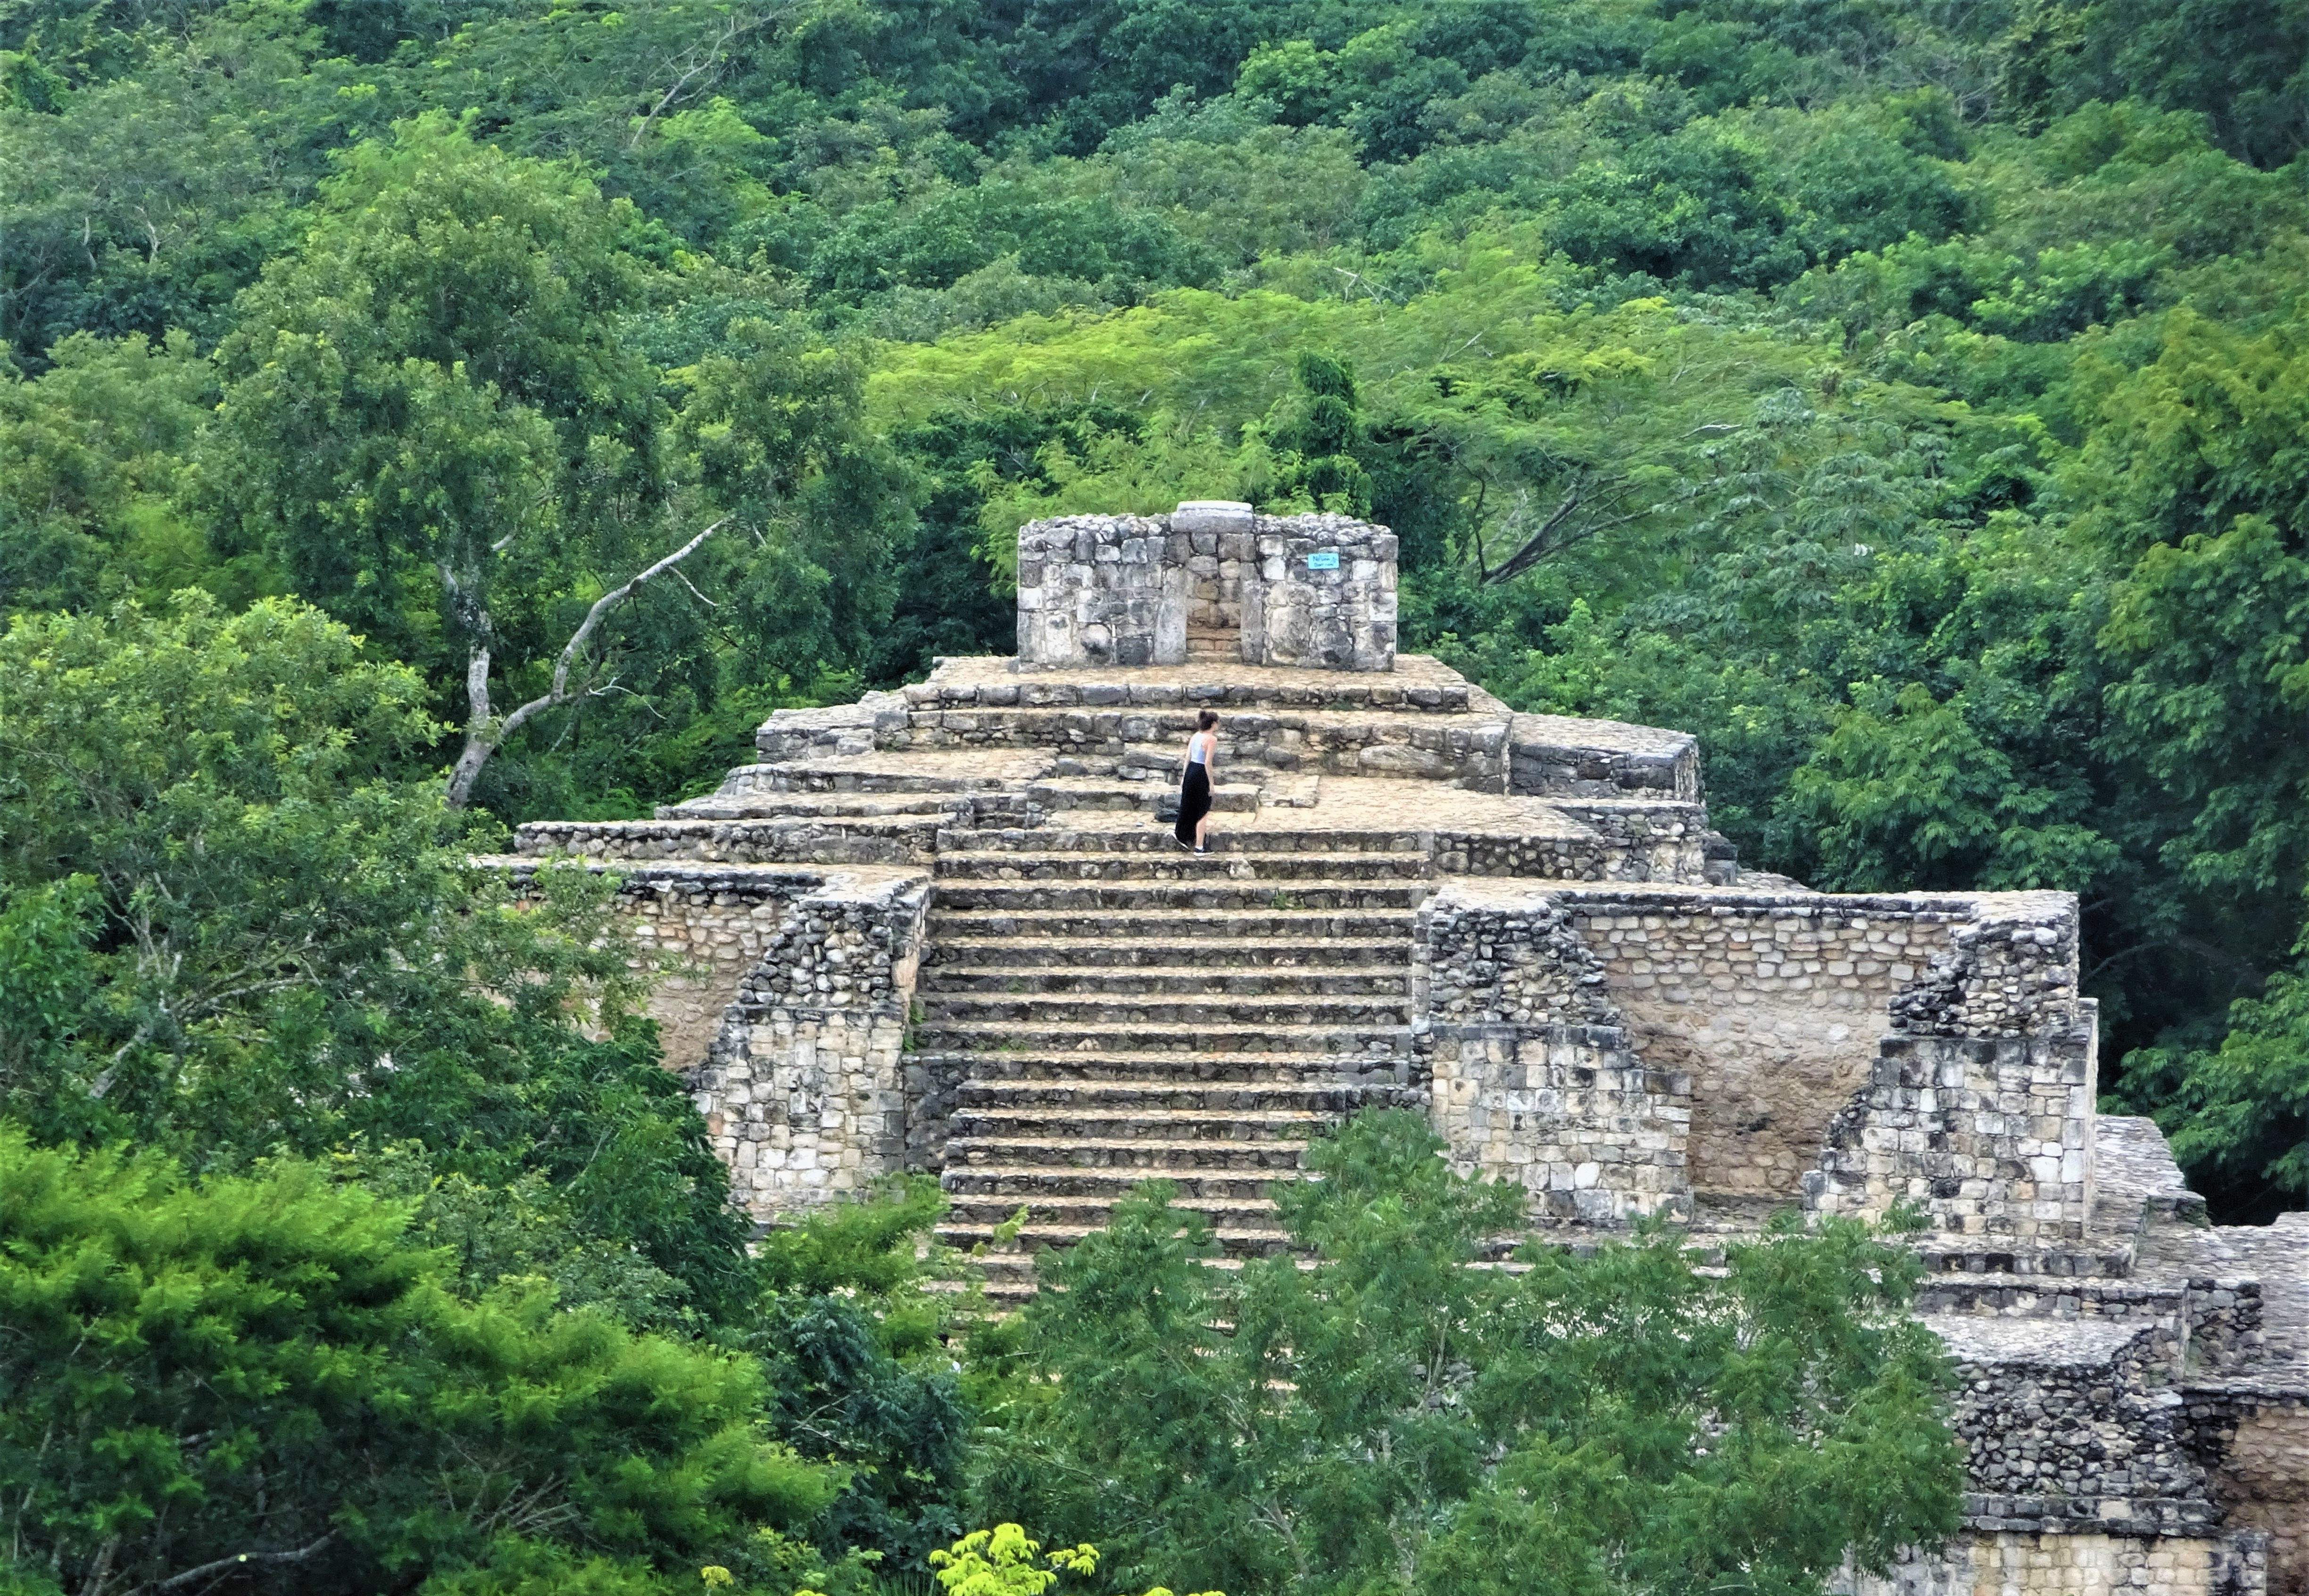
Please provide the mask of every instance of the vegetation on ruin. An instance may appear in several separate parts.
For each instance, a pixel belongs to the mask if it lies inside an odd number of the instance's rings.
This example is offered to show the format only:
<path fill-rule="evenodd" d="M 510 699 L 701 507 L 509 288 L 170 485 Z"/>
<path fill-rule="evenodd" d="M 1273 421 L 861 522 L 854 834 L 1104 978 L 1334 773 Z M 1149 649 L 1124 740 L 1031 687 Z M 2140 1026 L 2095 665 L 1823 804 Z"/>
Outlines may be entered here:
<path fill-rule="evenodd" d="M 1096 1589 L 1660 1591 L 1739 1546 L 1742 1581 L 1786 1592 L 1945 1523 L 1952 1488 L 1931 1359 L 1898 1330 L 1895 1256 L 1853 1233 L 1771 1237 L 1694 1279 L 1656 1238 L 1512 1275 L 1454 1268 L 1496 1216 L 1394 1124 L 1359 1127 L 1291 1212 L 1323 1262 L 1222 1277 L 1152 1195 L 1066 1265 L 1076 1290 L 959 1348 L 968 1302 L 925 1290 L 936 1193 L 902 1186 L 748 1255 L 693 1108 L 665 1074 L 600 881 L 548 870 L 530 912 L 464 860 L 524 818 L 635 816 L 712 783 L 769 711 L 918 677 L 934 655 L 1007 650 L 1009 538 L 1030 515 L 1219 496 L 1368 513 L 1402 534 L 1405 634 L 1520 707 L 1684 727 L 1703 739 L 1713 815 L 1750 863 L 1830 889 L 2060 887 L 2080 894 L 2111 1104 L 2158 1115 L 2222 1217 L 2260 1219 L 2309 1192 L 2309 34 L 2276 0 L 4 0 L 0 32 L 0 1587 L 34 1592 L 745 1590 L 917 1596 L 930 1551 L 997 1521 L 1105 1549 Z"/>

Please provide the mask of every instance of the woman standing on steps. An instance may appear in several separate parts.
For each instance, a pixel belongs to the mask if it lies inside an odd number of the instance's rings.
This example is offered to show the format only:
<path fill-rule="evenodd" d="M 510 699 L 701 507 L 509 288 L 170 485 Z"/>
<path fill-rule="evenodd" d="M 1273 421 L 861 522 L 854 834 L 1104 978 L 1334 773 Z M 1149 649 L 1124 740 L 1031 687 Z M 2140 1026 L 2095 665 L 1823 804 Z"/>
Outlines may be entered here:
<path fill-rule="evenodd" d="M 1196 853 L 1208 853 L 1207 831 L 1212 803 L 1212 774 L 1216 755 L 1216 712 L 1206 709 L 1198 714 L 1198 729 L 1189 739 L 1183 768 L 1178 818 L 1173 833 L 1181 847 L 1191 847 Z"/>

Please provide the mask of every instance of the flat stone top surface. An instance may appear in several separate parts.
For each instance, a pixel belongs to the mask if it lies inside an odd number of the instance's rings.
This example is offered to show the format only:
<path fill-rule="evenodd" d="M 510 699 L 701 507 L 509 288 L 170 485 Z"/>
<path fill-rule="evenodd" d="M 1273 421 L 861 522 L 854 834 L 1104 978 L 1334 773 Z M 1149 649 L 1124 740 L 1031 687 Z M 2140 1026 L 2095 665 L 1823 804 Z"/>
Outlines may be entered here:
<path fill-rule="evenodd" d="M 1398 654 L 1392 671 L 1376 672 L 1247 665 L 1233 661 L 1196 662 L 1182 665 L 1016 670 L 1008 656 L 944 657 L 927 680 L 931 686 L 1011 686 L 1023 681 L 1128 686 L 1137 684 L 1184 687 L 1206 686 L 1262 688 L 1363 689 L 1368 684 L 1381 683 L 1405 687 L 1465 686 L 1465 678 L 1431 656 Z"/>
<path fill-rule="evenodd" d="M 641 859 L 621 857 L 605 858 L 578 853 L 559 855 L 485 854 L 467 856 L 475 867 L 511 870 L 534 869 L 548 863 L 569 864 L 638 879 L 673 877 L 744 882 L 798 881 L 815 892 L 829 895 L 872 897 L 930 878 L 930 871 L 919 866 L 840 865 L 783 862 L 755 863 L 671 858 Z"/>
<path fill-rule="evenodd" d="M 1697 742 L 1691 733 L 1608 720 L 1592 720 L 1552 715 L 1518 712 L 1514 715 L 1511 735 L 1516 744 L 1567 748 L 1586 748 L 1643 754 L 1674 755 Z"/>
<path fill-rule="evenodd" d="M 869 754 L 804 757 L 769 768 L 805 771 L 831 775 L 846 774 L 885 777 L 906 775 L 1001 782 L 1026 782 L 1035 780 L 1050 768 L 1055 758 L 1054 751 L 1040 749 L 966 748 L 963 749 L 886 750 Z"/>
<path fill-rule="evenodd" d="M 2096 1115 L 2094 1128 L 2096 1177 L 2102 1198 L 2112 1201 L 2138 1200 L 2155 1195 L 2186 1195 L 2188 1189 L 2161 1129 L 2148 1117 Z"/>
<path fill-rule="evenodd" d="M 1589 829 L 1562 814 L 1546 799 L 1472 791 L 1431 781 L 1324 775 L 1311 808 L 1298 810 L 1308 828 L 1353 831 L 1416 830 L 1516 836 L 1570 838 L 1590 835 Z"/>
<path fill-rule="evenodd" d="M 1777 907 L 1848 915 L 1932 913 L 1960 919 L 1988 919 L 2001 900 L 2019 894 L 1941 893 L 1924 894 L 1833 894 L 1795 885 L 1785 890 L 1760 891 L 1751 886 L 1678 883 L 1561 881 L 1535 877 L 1454 877 L 1449 878 L 1455 891 L 1463 885 L 1483 893 L 1485 902 L 1542 898 L 1564 900 L 1579 908 L 1609 911 L 1624 903 L 1624 912 L 1674 911 L 1686 904 L 1697 910 L 1717 907 L 1771 910 Z"/>
<path fill-rule="evenodd" d="M 1919 1315 L 1921 1322 L 1939 1334 L 1955 1357 L 1974 1364 L 1999 1363 L 2052 1367 L 2088 1367 L 2106 1365 L 2118 1350 L 2149 1328 L 2145 1322 L 2131 1320 L 2006 1318 L 1965 1314 Z"/>

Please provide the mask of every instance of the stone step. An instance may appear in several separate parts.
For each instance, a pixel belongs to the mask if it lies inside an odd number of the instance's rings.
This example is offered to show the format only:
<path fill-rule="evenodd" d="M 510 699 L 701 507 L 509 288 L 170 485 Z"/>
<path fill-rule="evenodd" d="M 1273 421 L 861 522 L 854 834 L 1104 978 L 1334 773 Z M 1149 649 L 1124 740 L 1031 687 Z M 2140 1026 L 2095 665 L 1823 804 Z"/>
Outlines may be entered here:
<path fill-rule="evenodd" d="M 1152 824 L 1091 825 L 1074 824 L 1060 819 L 1041 827 L 950 829 L 939 833 L 939 849 L 957 853 L 1178 853 L 1175 837 L 1169 826 Z M 1265 815 L 1258 823 L 1231 825 L 1215 832 L 1210 840 L 1211 858 L 1247 857 L 1255 862 L 1271 857 L 1306 854 L 1336 856 L 1368 853 L 1423 857 L 1431 853 L 1427 837 L 1418 831 L 1325 830 L 1309 827 L 1302 820 L 1282 824 Z"/>
<path fill-rule="evenodd" d="M 1167 935 L 1159 944 L 1110 931 L 1112 920 L 1101 919 L 1088 935 L 1050 928 L 1042 920 L 1021 927 L 1011 916 L 1001 932 L 965 929 L 963 920 L 984 921 L 989 916 L 943 917 L 936 923 L 924 956 L 924 968 L 943 982 L 948 971 L 996 971 L 1032 979 L 1032 973 L 1058 969 L 1107 971 L 1198 970 L 1336 974 L 1344 970 L 1379 965 L 1408 971 L 1411 917 L 1352 917 L 1384 920 L 1377 934 L 1342 930 L 1329 936 L 1319 928 L 1322 918 L 1260 917 L 1286 921 L 1283 931 L 1242 936 L 1208 920 L 1198 921 L 1192 938 L 1177 939 L 1175 924 L 1162 922 Z"/>
<path fill-rule="evenodd" d="M 971 795 L 950 792 L 911 793 L 780 790 L 769 784 L 782 767 L 773 764 L 754 764 L 732 769 L 718 791 L 656 809 L 657 819 L 878 818 L 912 815 L 939 815 L 969 811 Z"/>
<path fill-rule="evenodd" d="M 1291 1249 L 1288 1235 L 1278 1229 L 1228 1225 L 1214 1227 L 1214 1238 L 1229 1255 L 1237 1257 L 1277 1255 Z M 1090 1234 L 1104 1227 L 1103 1221 L 1039 1224 L 1031 1220 L 1016 1235 L 1016 1245 L 1032 1251 L 1070 1247 Z M 947 1245 L 966 1250 L 979 1242 L 991 1241 L 996 1221 L 978 1224 L 947 1222 L 937 1227 L 938 1238 Z M 993 1295 L 990 1279 L 989 1296 Z"/>
<path fill-rule="evenodd" d="M 974 1166 L 1150 1169 L 1165 1176 L 1182 1173 L 1204 1179 L 1225 1172 L 1264 1171 L 1269 1178 L 1295 1172 L 1310 1134 L 1324 1127 L 1319 1121 L 1308 1120 L 1296 1136 L 1278 1133 L 1260 1137 L 1209 1138 L 1127 1134 L 1118 1135 L 990 1134 L 980 1131 L 951 1138 L 947 1145 L 947 1172 L 951 1176 Z"/>
<path fill-rule="evenodd" d="M 1020 1250 L 999 1253 L 991 1252 L 971 1258 L 970 1265 L 981 1277 L 982 1296 L 986 1306 L 1000 1315 L 1021 1310 L 1033 1300 L 1039 1287 L 1033 1255 Z M 978 1238 L 948 1239 L 940 1232 L 941 1241 L 967 1252 Z M 932 1292 L 959 1293 L 960 1285 L 932 1281 L 925 1288 Z"/>
<path fill-rule="evenodd" d="M 1466 712 L 1480 698 L 1466 680 L 1423 656 L 1401 656 L 1395 671 L 1379 674 L 1235 666 L 1198 681 L 1176 668 L 1110 672 L 1011 672 L 999 660 L 957 662 L 962 669 L 944 668 L 930 681 L 901 689 L 907 704 L 914 710 L 1033 707 L 1247 710 L 1284 708 L 1353 710 L 1380 708 L 1418 712 Z"/>
<path fill-rule="evenodd" d="M 932 902 L 941 911 L 1001 913 L 1021 911 L 1111 910 L 1128 915 L 1174 910 L 1199 913 L 1255 910 L 1414 910 L 1434 888 L 1424 881 L 1352 880 L 1324 877 L 1283 881 L 1234 878 L 1214 874 L 1210 878 L 1188 881 L 1130 880 L 1085 883 L 939 880 Z M 1172 936 L 1191 937 L 1194 925 L 1184 921 L 1172 927 Z"/>
<path fill-rule="evenodd" d="M 782 793 L 844 792 L 893 794 L 970 793 L 1016 790 L 1050 772 L 1047 755 L 1012 749 L 955 751 L 911 749 L 793 760 L 757 767 L 762 791 Z"/>
<path fill-rule="evenodd" d="M 1031 1210 L 1048 1204 L 1080 1201 L 1108 1207 L 1146 1180 L 1164 1179 L 1175 1186 L 1178 1204 L 1209 1211 L 1211 1206 L 1272 1209 L 1271 1191 L 1281 1179 L 1295 1178 L 1295 1171 L 1258 1170 L 1203 1170 L 1128 1163 L 1099 1167 L 1057 1164 L 977 1163 L 951 1167 L 941 1175 L 941 1185 L 958 1209 L 968 1203 L 973 1214 L 988 1213 L 1005 1202 L 1004 1218 L 1024 1204 Z"/>
<path fill-rule="evenodd" d="M 1379 1094 L 1371 1088 L 1341 1083 L 1300 1080 L 1222 1082 L 1124 1078 L 1094 1082 L 1038 1077 L 980 1079 L 964 1082 L 958 1091 L 956 1112 L 998 1114 L 1029 1109 L 1068 1109 L 1085 1115 L 1136 1116 L 1185 1111 L 1247 1117 L 1272 1113 L 1345 1117 L 1371 1105 Z"/>
<path fill-rule="evenodd" d="M 1419 1090 L 1404 1086 L 1410 1060 L 1397 1053 L 1322 1053 L 1246 1049 L 1215 1052 L 1117 1048 L 1044 1048 L 1007 1051 L 928 1048 L 905 1053 L 906 1063 L 946 1081 L 1067 1080 L 1091 1083 L 1151 1081 L 1257 1084 L 1281 1083 L 1324 1084 L 1398 1097 Z"/>
<path fill-rule="evenodd" d="M 1109 811 L 1153 813 L 1176 794 L 1178 784 L 1174 781 L 1124 780 L 1115 777 L 1050 777 L 1027 784 L 1023 795 L 1029 802 L 1052 813 Z M 1261 806 L 1261 789 L 1257 783 L 1223 781 L 1213 788 L 1213 812 L 1232 814 L 1256 813 Z"/>
<path fill-rule="evenodd" d="M 1362 851 L 1247 853 L 1239 851 L 1197 856 L 1171 840 L 1172 848 L 1091 852 L 1004 850 L 940 851 L 935 871 L 941 883 L 968 881 L 1052 883 L 1151 880 L 1205 882 L 1274 882 L 1414 881 L 1432 878 L 1432 862 L 1428 853 Z"/>
<path fill-rule="evenodd" d="M 1288 967 L 1241 970 L 1229 963 L 1216 967 L 1185 964 L 1037 967 L 1021 971 L 1000 964 L 980 966 L 932 962 L 923 971 L 917 988 L 926 1001 L 930 995 L 1111 994 L 1128 997 L 1151 997 L 1158 995 L 1382 998 L 1407 1001 L 1410 979 L 1407 962 L 1299 969 Z"/>
<path fill-rule="evenodd" d="M 925 1014 L 918 1024 L 924 1029 L 1021 1024 L 1042 1030 L 1079 1025 L 1088 1036 L 1092 1025 L 1271 1028 L 1277 1026 L 1397 1026 L 1409 1023 L 1408 1001 L 1404 996 L 1229 995 L 974 993 L 930 992 L 917 995 Z"/>
<path fill-rule="evenodd" d="M 1361 1024 L 1198 1024 L 1190 1035 L 1167 1024 L 1015 1019 L 976 1024 L 930 1016 L 914 1025 L 915 1052 L 976 1053 L 1053 1051 L 1199 1054 L 1243 1053 L 1330 1056 L 1407 1055 L 1412 1048 L 1408 1025 L 1375 1022 Z"/>
<path fill-rule="evenodd" d="M 1052 1225 L 1093 1230 L 1109 1225 L 1114 1205 L 1129 1189 L 1123 1187 L 1101 1196 L 1056 1195 L 1038 1190 L 1031 1196 L 949 1194 L 947 1224 L 962 1227 L 993 1227 L 1012 1219 L 1022 1205 L 1029 1209 L 1029 1225 Z M 1215 1225 L 1274 1230 L 1275 1204 L 1269 1197 L 1258 1196 L 1231 1198 L 1174 1196 L 1172 1207 L 1201 1214 Z"/>
<path fill-rule="evenodd" d="M 1244 711 L 1222 717 L 1216 768 L 1224 781 L 1232 766 L 1449 781 L 1492 780 L 1504 789 L 1508 766 L 1509 716 L 1492 713 L 1414 713 L 1396 710 L 1309 710 Z M 918 710 L 910 714 L 904 746 L 912 750 L 1047 750 L 1058 757 L 1048 774 L 1061 776 L 1109 776 L 1122 771 L 1142 772 L 1163 780 L 1174 779 L 1186 739 L 1196 730 L 1196 712 L 1146 709 L 1013 709 Z"/>
<path fill-rule="evenodd" d="M 1415 916 L 1410 910 L 1283 909 L 1090 910 L 998 908 L 963 910 L 934 903 L 929 938 L 933 948 L 951 938 L 1059 938 L 1111 940 L 1134 945 L 1142 955 L 1159 948 L 1165 962 L 1176 962 L 1201 949 L 1207 939 L 1289 938 L 1308 962 L 1316 962 L 1317 945 L 1329 939 L 1400 940 L 1407 950 Z"/>

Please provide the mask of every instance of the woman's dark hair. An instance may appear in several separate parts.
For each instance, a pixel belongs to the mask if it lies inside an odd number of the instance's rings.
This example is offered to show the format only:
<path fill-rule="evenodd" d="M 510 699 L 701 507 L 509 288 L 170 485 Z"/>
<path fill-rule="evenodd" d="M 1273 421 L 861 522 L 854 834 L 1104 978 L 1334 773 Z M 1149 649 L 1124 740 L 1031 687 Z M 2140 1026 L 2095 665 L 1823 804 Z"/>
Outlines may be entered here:
<path fill-rule="evenodd" d="M 1205 731 L 1212 730 L 1217 724 L 1218 715 L 1215 711 L 1205 709 L 1200 712 L 1198 718 L 1198 729 Z"/>

